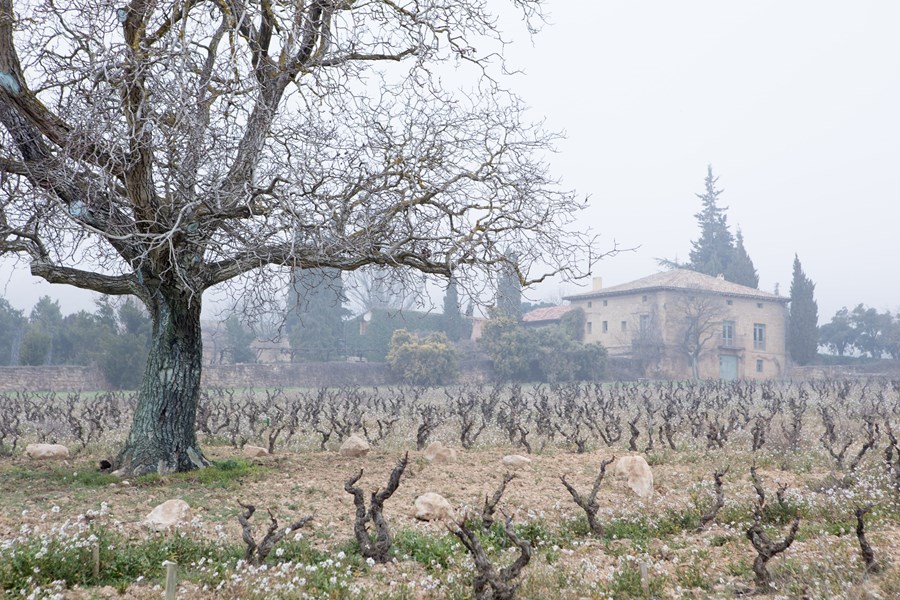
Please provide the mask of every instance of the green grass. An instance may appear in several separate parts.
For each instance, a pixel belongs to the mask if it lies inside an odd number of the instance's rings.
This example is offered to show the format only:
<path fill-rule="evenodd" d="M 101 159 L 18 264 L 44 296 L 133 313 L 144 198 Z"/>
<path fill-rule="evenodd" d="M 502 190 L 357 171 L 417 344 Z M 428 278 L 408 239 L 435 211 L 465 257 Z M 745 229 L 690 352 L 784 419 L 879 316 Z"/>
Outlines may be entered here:
<path fill-rule="evenodd" d="M 57 580 L 65 582 L 68 588 L 74 585 L 89 586 L 111 585 L 121 588 L 139 577 L 152 578 L 161 576 L 163 561 L 170 560 L 185 566 L 204 558 L 219 563 L 241 557 L 243 551 L 241 547 L 194 539 L 181 533 L 170 535 L 158 535 L 139 541 L 131 540 L 105 527 L 98 526 L 64 538 L 33 538 L 0 551 L 0 590 L 32 589 L 36 585 L 46 586 Z M 99 576 L 94 576 L 90 550 L 95 543 L 99 547 L 100 565 Z"/>
<path fill-rule="evenodd" d="M 464 551 L 461 544 L 453 535 L 448 533 L 438 537 L 425 534 L 413 529 L 402 529 L 395 534 L 393 541 L 393 548 L 396 556 L 400 557 L 407 556 L 423 565 L 427 571 L 432 572 L 438 569 L 447 569 L 450 565 L 450 559 L 455 554 L 461 555 Z"/>
<path fill-rule="evenodd" d="M 239 481 L 247 476 L 257 477 L 261 476 L 266 472 L 266 468 L 241 459 L 230 459 L 222 461 L 214 462 L 207 468 L 181 473 L 176 473 L 164 475 L 150 474 L 138 477 L 131 482 L 135 485 L 170 485 L 181 486 L 187 484 L 191 486 L 201 486 L 205 488 L 232 488 Z"/>
<path fill-rule="evenodd" d="M 80 487 L 84 488 L 97 487 L 104 487 L 122 480 L 118 477 L 97 471 L 94 466 L 86 463 L 82 463 L 67 467 L 54 466 L 48 469 L 34 466 L 25 467 L 13 466 L 0 472 L 3 483 L 0 489 L 18 490 L 22 485 L 37 484 L 44 488 Z"/>
<path fill-rule="evenodd" d="M 666 579 L 658 576 L 648 575 L 646 584 L 649 594 L 645 592 L 641 579 L 639 567 L 629 565 L 616 572 L 606 587 L 606 592 L 614 598 L 651 598 L 658 597 L 665 587 Z"/>

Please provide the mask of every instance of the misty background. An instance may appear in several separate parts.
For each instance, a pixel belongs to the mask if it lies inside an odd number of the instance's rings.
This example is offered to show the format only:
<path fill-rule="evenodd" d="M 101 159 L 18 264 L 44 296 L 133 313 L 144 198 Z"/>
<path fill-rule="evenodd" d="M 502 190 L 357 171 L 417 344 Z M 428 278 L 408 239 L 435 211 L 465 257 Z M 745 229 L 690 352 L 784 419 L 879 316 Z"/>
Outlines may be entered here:
<path fill-rule="evenodd" d="M 546 128 L 566 133 L 548 162 L 564 186 L 591 198 L 584 220 L 608 242 L 638 249 L 603 261 L 594 272 L 607 287 L 658 272 L 657 258 L 687 259 L 691 241 L 699 236 L 696 220 L 707 164 L 713 167 L 732 231 L 742 229 L 745 245 L 760 275 L 760 289 L 788 294 L 794 252 L 815 284 L 821 325 L 841 307 L 861 304 L 895 312 L 900 306 L 900 284 L 896 277 L 900 244 L 896 231 L 900 182 L 900 38 L 896 34 L 900 4 L 884 2 L 792 2 L 756 1 L 751 3 L 639 1 L 591 3 L 559 0 L 547 2 L 548 24 L 532 40 L 518 23 L 511 23 L 507 59 L 522 72 L 510 76 L 508 83 L 531 107 L 531 119 L 546 119 Z M 64 313 L 94 309 L 96 294 L 63 286 L 53 286 L 30 276 L 26 264 L 0 261 L 0 290 L 14 308 L 29 310 L 43 294 L 59 300 Z M 550 281 L 526 293 L 528 300 L 555 300 L 584 288 Z"/>

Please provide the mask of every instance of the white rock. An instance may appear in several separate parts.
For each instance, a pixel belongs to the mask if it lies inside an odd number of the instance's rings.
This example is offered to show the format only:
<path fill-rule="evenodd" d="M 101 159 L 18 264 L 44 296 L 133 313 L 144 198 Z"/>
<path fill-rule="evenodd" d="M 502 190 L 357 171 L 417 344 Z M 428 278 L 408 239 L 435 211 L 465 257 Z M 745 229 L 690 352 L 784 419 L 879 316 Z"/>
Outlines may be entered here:
<path fill-rule="evenodd" d="M 26 445 L 25 455 L 34 460 L 44 460 L 69 459 L 69 451 L 66 446 L 59 444 L 53 444 L 35 443 Z"/>
<path fill-rule="evenodd" d="M 242 450 L 244 456 L 251 458 L 266 456 L 270 454 L 266 448 L 250 445 L 245 445 Z"/>
<path fill-rule="evenodd" d="M 144 525 L 158 531 L 174 527 L 180 524 L 188 524 L 192 519 L 192 512 L 190 506 L 184 501 L 180 499 L 170 499 L 155 507 L 145 518 L 143 522 Z"/>
<path fill-rule="evenodd" d="M 433 492 L 428 492 L 419 496 L 415 501 L 415 507 L 416 509 L 415 518 L 424 521 L 445 520 L 454 518 L 454 510 L 448 501 L 442 496 Z"/>
<path fill-rule="evenodd" d="M 653 491 L 653 474 L 646 460 L 642 456 L 636 455 L 634 456 L 623 456 L 616 463 L 614 473 L 616 476 L 626 478 L 628 487 L 636 494 L 641 497 L 648 497 L 652 495 Z"/>
<path fill-rule="evenodd" d="M 364 457 L 368 454 L 370 447 L 366 440 L 361 437 L 357 434 L 352 434 L 342 445 L 339 452 L 343 456 L 355 458 L 360 457 Z"/>
<path fill-rule="evenodd" d="M 444 446 L 441 442 L 437 441 L 429 445 L 425 451 L 424 457 L 427 461 L 442 464 L 455 463 L 458 456 L 457 450 L 453 448 Z"/>
<path fill-rule="evenodd" d="M 507 455 L 502 458 L 502 463 L 506 466 L 512 469 L 517 470 L 525 468 L 531 465 L 531 459 L 521 455 Z"/>

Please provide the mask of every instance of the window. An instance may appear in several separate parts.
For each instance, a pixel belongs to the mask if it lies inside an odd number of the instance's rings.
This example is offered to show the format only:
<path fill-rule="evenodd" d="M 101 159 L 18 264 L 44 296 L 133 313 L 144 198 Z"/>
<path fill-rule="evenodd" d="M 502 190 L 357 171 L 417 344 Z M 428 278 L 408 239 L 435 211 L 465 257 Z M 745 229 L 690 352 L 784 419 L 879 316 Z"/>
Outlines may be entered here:
<path fill-rule="evenodd" d="M 627 329 L 627 321 L 621 321 L 621 331 L 625 332 Z"/>
<path fill-rule="evenodd" d="M 730 299 L 726 301 L 727 305 L 731 306 L 732 304 L 733 306 L 733 300 L 730 300 Z"/>
<path fill-rule="evenodd" d="M 592 322 L 587 322 L 587 333 L 590 334 L 592 333 Z"/>
<path fill-rule="evenodd" d="M 763 304 L 762 302 L 758 303 L 757 304 L 757 308 L 762 309 L 764 305 Z"/>
<path fill-rule="evenodd" d="M 647 295 L 643 295 L 642 298 L 642 302 L 647 302 L 648 298 L 648 296 Z"/>
<path fill-rule="evenodd" d="M 754 341 L 754 349 L 759 350 L 765 350 L 766 336 L 766 328 L 765 324 L 755 323 L 753 331 Z"/>
<path fill-rule="evenodd" d="M 759 373 L 763 373 L 763 360 L 761 359 L 757 359 L 756 362 L 756 372 Z"/>
<path fill-rule="evenodd" d="M 607 333 L 608 331 L 608 322 L 606 321 L 602 321 L 602 333 Z"/>
<path fill-rule="evenodd" d="M 735 321 L 723 321 L 722 338 L 722 345 L 728 347 L 735 347 Z"/>
<path fill-rule="evenodd" d="M 592 302 L 590 301 L 588 301 L 587 306 L 589 308 L 593 307 L 592 306 Z"/>
<path fill-rule="evenodd" d="M 607 300 L 603 300 L 603 306 L 606 307 L 608 303 Z"/>
<path fill-rule="evenodd" d="M 639 324 L 641 334 L 642 333 L 647 333 L 650 328 L 650 314 L 641 314 Z"/>

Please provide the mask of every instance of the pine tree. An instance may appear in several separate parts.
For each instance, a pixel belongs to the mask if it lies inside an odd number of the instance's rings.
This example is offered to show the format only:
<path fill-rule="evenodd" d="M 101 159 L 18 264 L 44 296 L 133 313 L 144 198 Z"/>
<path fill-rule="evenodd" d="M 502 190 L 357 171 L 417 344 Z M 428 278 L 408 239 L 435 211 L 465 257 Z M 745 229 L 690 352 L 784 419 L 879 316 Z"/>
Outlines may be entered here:
<path fill-rule="evenodd" d="M 459 340 L 462 336 L 464 323 L 459 304 L 459 298 L 456 280 L 451 277 L 444 297 L 443 306 L 443 328 L 449 340 L 454 342 Z"/>
<path fill-rule="evenodd" d="M 790 290 L 790 311 L 787 340 L 790 356 L 797 365 L 807 365 L 816 358 L 819 341 L 817 306 L 814 296 L 815 285 L 804 273 L 798 257 L 796 253 L 793 265 L 793 277 Z"/>
<path fill-rule="evenodd" d="M 701 230 L 700 238 L 692 243 L 692 249 L 689 256 L 689 269 L 715 277 L 727 272 L 734 251 L 733 238 L 728 226 L 726 213 L 727 207 L 718 207 L 718 199 L 723 190 L 715 189 L 719 178 L 715 178 L 710 164 L 705 182 L 705 192 L 696 196 L 702 200 L 702 210 L 695 215 Z"/>
<path fill-rule="evenodd" d="M 726 280 L 749 287 L 758 288 L 759 280 L 757 272 L 751 259 L 744 246 L 742 231 L 738 228 L 735 238 L 735 246 L 732 252 L 728 266 L 724 273 Z"/>
<path fill-rule="evenodd" d="M 309 361 L 328 361 L 339 357 L 343 349 L 343 318 L 347 311 L 343 307 L 344 300 L 343 281 L 339 269 L 297 269 L 294 274 L 289 300 L 288 309 L 290 313 L 286 321 L 288 337 L 295 356 Z"/>

